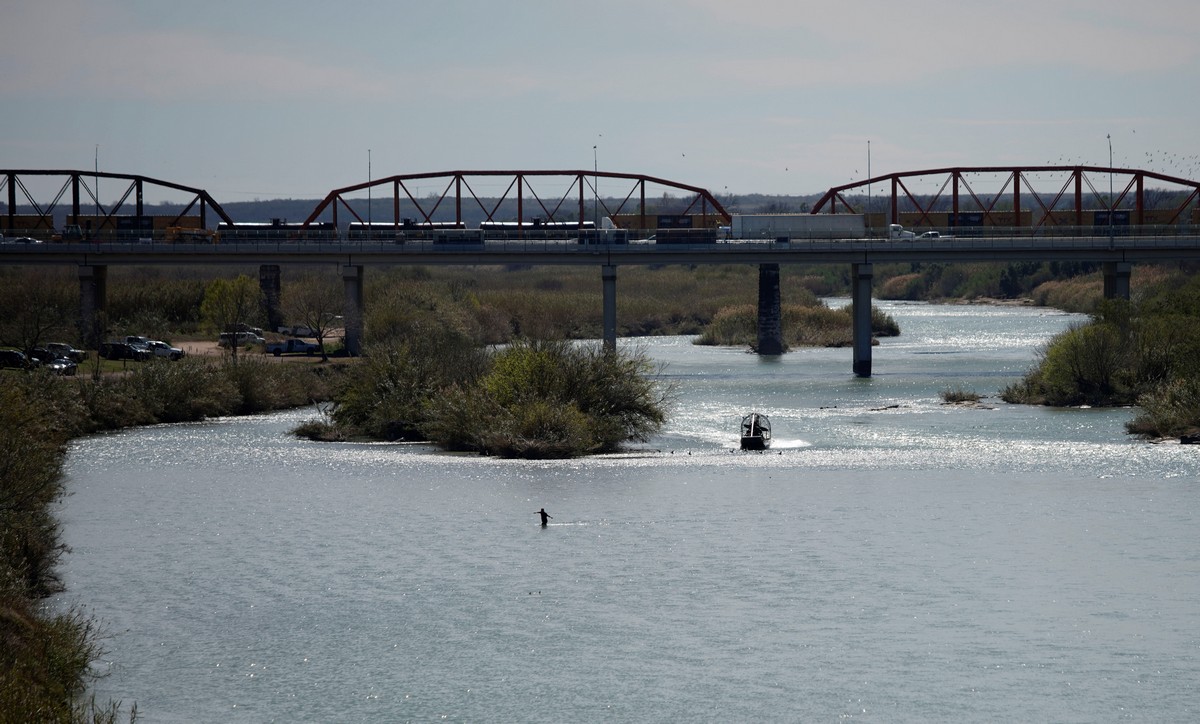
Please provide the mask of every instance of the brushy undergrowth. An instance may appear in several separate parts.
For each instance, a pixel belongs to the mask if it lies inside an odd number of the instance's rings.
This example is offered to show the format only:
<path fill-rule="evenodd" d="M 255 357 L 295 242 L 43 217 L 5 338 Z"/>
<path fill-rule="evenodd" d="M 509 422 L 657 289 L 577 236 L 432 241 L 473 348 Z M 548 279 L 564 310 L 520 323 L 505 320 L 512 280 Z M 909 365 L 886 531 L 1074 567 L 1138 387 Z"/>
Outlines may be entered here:
<path fill-rule="evenodd" d="M 95 432 L 151 424 L 196 421 L 216 416 L 249 414 L 296 407 L 327 399 L 344 375 L 344 368 L 336 365 L 302 365 L 280 364 L 254 357 L 245 357 L 234 363 L 228 359 L 191 357 L 175 362 L 156 360 L 140 365 L 130 374 L 93 379 L 81 377 L 74 381 L 65 381 L 59 386 L 74 393 L 68 404 L 81 406 L 81 414 L 73 418 L 82 433 Z"/>

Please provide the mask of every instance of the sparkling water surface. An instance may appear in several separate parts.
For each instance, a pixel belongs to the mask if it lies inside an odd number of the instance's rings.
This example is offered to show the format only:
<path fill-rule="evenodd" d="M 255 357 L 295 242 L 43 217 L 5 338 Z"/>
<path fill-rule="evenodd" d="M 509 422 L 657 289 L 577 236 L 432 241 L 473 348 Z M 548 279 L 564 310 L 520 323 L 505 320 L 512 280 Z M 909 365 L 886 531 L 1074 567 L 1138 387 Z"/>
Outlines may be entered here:
<path fill-rule="evenodd" d="M 645 349 L 676 389 L 672 418 L 662 436 L 620 454 L 568 461 L 511 461 L 441 453 L 421 444 L 313 444 L 287 435 L 314 410 L 141 429 L 77 441 L 67 464 L 69 495 L 61 511 L 66 542 L 64 606 L 76 603 L 99 619 L 108 635 L 96 697 L 138 704 L 139 721 L 795 721 L 852 719 L 872 721 L 1187 721 L 1200 716 L 1200 533 L 1197 524 L 1200 466 L 1196 447 L 1134 441 L 1122 431 L 1131 410 L 1050 410 L 1002 404 L 994 395 L 1033 364 L 1039 346 L 1080 317 L 1032 308 L 882 303 L 904 332 L 874 348 L 874 377 L 853 378 L 849 349 L 803 349 L 770 361 L 733 349 L 696 347 L 688 337 L 621 341 Z M 737 422 L 753 408 L 771 415 L 776 442 L 763 454 L 736 451 Z M 939 391 L 956 386 L 989 395 L 978 408 L 943 405 Z M 536 524 L 541 506 L 554 517 L 545 529 Z"/>

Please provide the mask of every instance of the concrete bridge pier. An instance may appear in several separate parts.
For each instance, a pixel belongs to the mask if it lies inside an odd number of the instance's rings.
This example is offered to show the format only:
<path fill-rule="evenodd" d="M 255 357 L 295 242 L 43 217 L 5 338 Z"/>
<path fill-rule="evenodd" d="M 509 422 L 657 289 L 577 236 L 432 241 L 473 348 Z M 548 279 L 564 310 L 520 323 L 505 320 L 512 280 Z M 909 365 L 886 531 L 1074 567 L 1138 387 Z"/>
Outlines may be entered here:
<path fill-rule="evenodd" d="M 1127 262 L 1106 262 L 1103 266 L 1103 294 L 1105 299 L 1122 298 L 1128 300 L 1130 296 L 1130 281 L 1132 264 Z"/>
<path fill-rule="evenodd" d="M 344 284 L 345 306 L 343 317 L 345 331 L 344 342 L 347 353 L 352 356 L 360 356 L 362 349 L 364 299 L 363 292 L 363 267 L 359 265 L 343 265 L 341 271 Z"/>
<path fill-rule="evenodd" d="M 97 348 L 104 338 L 106 322 L 104 313 L 106 309 L 107 265 L 82 265 L 77 268 L 80 286 L 79 333 L 83 346 L 87 348 Z"/>
<path fill-rule="evenodd" d="M 868 263 L 852 264 L 852 317 L 853 339 L 853 373 L 859 377 L 870 377 L 872 366 L 871 352 L 872 334 L 871 316 L 872 286 L 873 277 L 872 264 Z"/>
<path fill-rule="evenodd" d="M 265 313 L 268 329 L 273 332 L 285 324 L 281 307 L 281 273 L 279 265 L 269 264 L 264 264 L 259 266 L 259 274 L 260 288 L 263 292 Z"/>
<path fill-rule="evenodd" d="M 602 265 L 603 345 L 604 350 L 612 352 L 616 350 L 617 325 L 616 320 L 616 265 Z"/>
<path fill-rule="evenodd" d="M 784 353 L 782 334 L 779 266 L 775 263 L 759 264 L 758 303 L 757 336 L 756 352 L 760 355 L 778 356 Z"/>

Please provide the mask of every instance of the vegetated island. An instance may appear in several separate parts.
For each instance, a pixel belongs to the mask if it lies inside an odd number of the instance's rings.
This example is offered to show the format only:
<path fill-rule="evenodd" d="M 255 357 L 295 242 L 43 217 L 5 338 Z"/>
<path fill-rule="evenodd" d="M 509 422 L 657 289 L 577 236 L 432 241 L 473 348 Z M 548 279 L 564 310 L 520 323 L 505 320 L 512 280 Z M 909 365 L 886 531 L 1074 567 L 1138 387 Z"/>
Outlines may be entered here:
<path fill-rule="evenodd" d="M 653 365 L 641 351 L 607 350 L 597 345 L 562 341 L 518 340 L 500 349 L 482 348 L 460 333 L 445 328 L 370 347 L 356 375 L 349 379 L 326 417 L 298 426 L 295 434 L 318 440 L 376 439 L 429 441 L 447 450 L 526 458 L 563 458 L 616 451 L 624 442 L 648 440 L 665 423 L 671 388 L 655 381 Z"/>
<path fill-rule="evenodd" d="M 1161 274 L 1140 288 L 1133 301 L 1107 299 L 1097 304 L 1088 322 L 1071 328 L 1055 337 L 1040 351 L 1038 363 L 1021 380 L 1002 391 L 1005 402 L 1061 406 L 1139 406 L 1140 412 L 1125 425 L 1129 433 L 1150 439 L 1178 438 L 1185 442 L 1200 442 L 1200 278 L 1184 270 Z"/>

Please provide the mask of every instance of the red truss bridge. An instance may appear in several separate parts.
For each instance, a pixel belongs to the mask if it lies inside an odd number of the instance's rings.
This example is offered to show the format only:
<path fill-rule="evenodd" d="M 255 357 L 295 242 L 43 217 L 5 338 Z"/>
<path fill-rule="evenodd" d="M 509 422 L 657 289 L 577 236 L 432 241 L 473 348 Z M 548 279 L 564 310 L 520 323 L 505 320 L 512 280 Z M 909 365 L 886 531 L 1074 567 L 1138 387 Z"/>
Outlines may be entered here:
<path fill-rule="evenodd" d="M 831 188 L 813 205 L 812 213 L 858 213 L 869 203 L 873 210 L 879 202 L 886 203 L 891 223 L 899 223 L 902 212 L 911 226 L 954 226 L 969 213 L 975 222 L 987 226 L 1027 227 L 1034 231 L 1045 227 L 1068 226 L 1080 227 L 1094 223 L 1085 216 L 1086 210 L 1098 210 L 1113 215 L 1128 213 L 1128 225 L 1172 225 L 1196 222 L 1188 213 L 1200 194 L 1200 182 L 1144 170 L 1089 166 L 986 166 L 941 168 L 892 173 Z M 994 188 L 999 181 L 999 190 L 992 193 L 981 192 L 984 184 Z M 937 189 L 934 193 L 913 191 L 918 186 Z M 873 189 L 882 185 L 884 192 L 876 197 Z"/>
<path fill-rule="evenodd" d="M 639 228 L 650 228 L 654 215 L 668 213 L 683 216 L 697 216 L 724 224 L 730 223 L 731 216 L 710 192 L 702 188 L 646 175 L 578 170 L 486 170 L 482 171 L 451 171 L 395 175 L 331 191 L 317 206 L 304 223 L 309 226 L 328 212 L 337 227 L 340 208 L 360 223 L 366 222 L 348 201 L 348 196 L 372 189 L 381 189 L 380 198 L 391 197 L 393 211 L 391 224 L 402 225 L 401 201 L 406 200 L 415 207 L 419 216 L 414 222 L 424 225 L 439 223 L 464 224 L 464 205 L 482 212 L 485 222 L 504 222 L 497 216 L 504 201 L 513 200 L 517 204 L 516 225 L 525 224 L 527 213 L 555 225 L 574 223 L 582 227 L 594 216 L 640 216 Z M 650 199 L 656 207 L 648 206 L 647 185 L 654 192 L 682 195 L 671 199 L 671 210 L 661 209 L 661 197 L 651 194 Z M 482 193 L 477 189 L 483 184 L 504 189 L 499 193 Z M 431 184 L 441 192 L 422 196 L 417 184 L 423 189 Z M 602 195 L 598 187 L 601 181 L 606 182 Z"/>
<path fill-rule="evenodd" d="M 93 171 L 63 170 L 0 170 L 0 192 L 7 197 L 6 229 L 23 228 L 34 231 L 55 229 L 54 214 L 60 205 L 69 204 L 69 219 L 87 218 L 95 222 L 97 228 L 115 225 L 115 220 L 124 215 L 142 216 L 146 189 L 161 188 L 183 193 L 190 198 L 173 220 L 168 220 L 169 225 L 177 225 L 196 208 L 202 228 L 207 224 L 207 215 L 210 208 L 224 223 L 234 223 L 219 203 L 204 190 L 140 175 Z M 101 180 L 118 182 L 118 188 L 125 188 L 117 201 L 107 207 L 100 200 L 99 187 Z M 39 200 L 30 188 L 33 178 L 49 180 L 51 189 L 57 185 L 58 191 L 50 200 Z M 17 214 L 18 203 L 32 209 L 33 214 Z"/>

